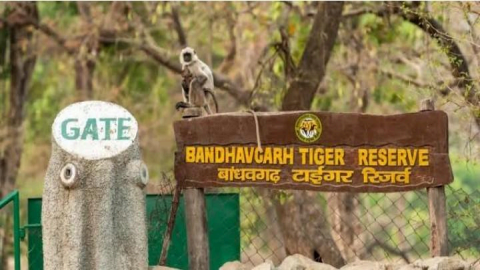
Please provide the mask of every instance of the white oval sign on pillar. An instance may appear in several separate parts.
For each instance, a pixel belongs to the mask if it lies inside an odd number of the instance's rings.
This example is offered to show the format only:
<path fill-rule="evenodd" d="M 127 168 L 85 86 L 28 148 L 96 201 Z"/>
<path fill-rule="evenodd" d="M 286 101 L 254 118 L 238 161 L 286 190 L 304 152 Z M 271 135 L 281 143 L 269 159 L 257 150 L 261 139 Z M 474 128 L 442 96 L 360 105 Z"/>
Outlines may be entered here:
<path fill-rule="evenodd" d="M 87 101 L 72 104 L 63 109 L 56 117 L 52 126 L 52 133 L 55 140 L 61 148 L 70 153 L 85 159 L 92 160 L 105 159 L 117 155 L 127 149 L 133 142 L 136 138 L 138 130 L 138 125 L 136 120 L 131 113 L 121 106 L 112 103 L 100 101 Z"/>

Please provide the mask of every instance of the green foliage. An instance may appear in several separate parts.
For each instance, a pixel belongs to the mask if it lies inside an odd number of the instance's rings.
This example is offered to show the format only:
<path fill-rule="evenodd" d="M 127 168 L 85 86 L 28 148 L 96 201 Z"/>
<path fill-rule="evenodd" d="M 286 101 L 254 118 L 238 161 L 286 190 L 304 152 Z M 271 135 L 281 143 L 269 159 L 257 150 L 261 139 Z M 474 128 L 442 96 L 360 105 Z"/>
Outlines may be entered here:
<path fill-rule="evenodd" d="M 289 47 L 292 58 L 296 66 L 300 62 L 310 33 L 313 19 L 304 12 L 311 3 L 295 2 L 285 19 L 287 4 L 282 2 L 264 3 L 133 2 L 129 4 L 107 29 L 121 31 L 120 37 L 133 42 L 142 42 L 146 32 L 159 48 L 172 53 L 172 62 L 177 63 L 176 53 L 180 50 L 178 35 L 174 30 L 171 13 L 173 5 L 178 6 L 179 14 L 189 45 L 195 48 L 202 58 L 218 72 L 231 48 L 229 28 L 230 18 L 236 23 L 234 28 L 236 51 L 233 67 L 223 73 L 245 89 L 250 90 L 258 79 L 259 84 L 254 93 L 254 101 L 269 108 L 273 111 L 281 107 L 284 94 L 289 85 L 285 75 L 285 65 L 273 45 L 282 41 L 277 27 L 284 26 L 289 38 Z M 464 108 L 463 95 L 455 95 L 458 89 L 452 88 L 453 98 L 445 99 L 438 94 L 439 90 L 451 84 L 450 62 L 456 65 L 464 64 L 457 58 L 446 58 L 444 49 L 434 42 L 418 27 L 398 16 L 366 14 L 343 19 L 336 43 L 328 64 L 327 73 L 310 107 L 314 110 L 344 112 L 359 111 L 363 104 L 363 92 L 367 97 L 366 113 L 391 114 L 418 111 L 418 100 L 427 97 L 435 97 L 440 109 L 446 109 L 450 116 L 456 116 L 455 103 Z M 94 74 L 94 98 L 115 102 L 129 109 L 139 122 L 143 156 L 149 168 L 152 184 L 162 182 L 162 172 L 172 171 L 175 146 L 172 123 L 181 117 L 174 109 L 174 104 L 181 99 L 178 74 L 174 74 L 135 46 L 120 42 L 108 45 L 99 45 Z M 19 179 L 21 189 L 29 194 L 40 195 L 43 175 L 48 161 L 51 125 L 57 113 L 67 105 L 78 100 L 75 84 L 74 61 L 78 54 L 69 54 L 46 35 L 36 31 L 38 43 L 37 61 L 31 83 L 26 111 L 24 154 Z M 473 161 L 466 161 L 462 153 L 467 135 L 465 127 L 470 119 L 454 118 L 451 122 L 451 148 L 455 182 L 451 185 L 454 190 L 462 189 L 465 193 L 450 192 L 448 196 L 451 215 L 449 225 L 452 248 L 464 253 L 469 245 L 461 240 L 480 238 L 474 224 L 478 224 L 478 178 L 480 166 L 474 162 L 478 157 L 473 153 Z M 425 192 L 404 193 L 405 207 L 392 206 L 393 197 L 375 193 L 361 198 L 373 215 L 396 219 L 400 210 L 408 225 L 403 231 L 406 241 L 421 255 L 428 254 L 429 230 L 424 223 L 428 216 Z M 76 2 L 38 2 L 41 21 L 50 26 L 71 42 L 87 42 L 81 38 L 87 33 L 95 38 L 98 29 L 85 23 L 80 16 Z M 264 208 L 268 204 L 252 189 L 241 189 L 242 219 L 242 246 L 246 246 L 266 228 Z M 9 76 L 8 66 L 3 66 L 0 72 L 0 112 L 7 112 Z M 102 25 L 110 11 L 111 2 L 93 3 L 94 25 Z M 428 8 L 433 11 L 433 17 L 443 24 L 449 22 L 447 12 L 451 4 L 441 3 L 429 3 Z M 404 240 L 399 237 L 397 228 L 391 226 L 378 232 L 378 238 L 387 239 L 391 246 L 401 245 Z M 219 90 L 223 96 L 219 103 L 225 112 L 243 109 L 234 99 Z M 463 42 L 470 38 L 456 38 L 469 61 L 476 57 L 470 50 L 472 44 Z M 276 198 L 280 204 L 285 204 L 291 197 L 288 192 L 279 192 Z M 377 8 L 384 4 L 347 3 L 346 6 Z M 0 32 L 0 52 L 8 39 L 8 34 L 4 27 Z M 319 193 L 317 207 L 328 209 L 328 201 Z M 480 116 L 479 108 L 472 108 L 473 116 Z M 420 82 L 421 87 L 408 82 L 408 78 Z M 400 74 L 404 77 L 386 75 L 385 71 Z M 478 63 L 470 70 L 478 74 Z M 451 25 L 446 29 L 453 31 L 457 29 Z M 469 86 L 466 93 L 477 88 Z M 6 5 L 0 5 L 1 13 Z"/>
<path fill-rule="evenodd" d="M 452 187 L 455 188 L 461 189 L 470 194 L 478 189 L 478 175 L 480 175 L 480 164 L 474 161 L 470 161 L 458 156 L 452 155 L 451 160 L 452 158 L 452 164 L 455 181 L 452 183 Z"/>
<path fill-rule="evenodd" d="M 334 97 L 327 95 L 322 96 L 324 97 L 315 98 L 312 105 L 312 108 L 315 108 L 315 110 L 324 111 L 330 111 L 332 106 L 333 98 Z"/>
<path fill-rule="evenodd" d="M 480 257 L 480 251 L 478 247 L 480 243 L 480 230 L 478 226 L 480 223 L 480 218 L 478 214 L 480 210 L 480 195 L 478 190 L 471 193 L 468 193 L 461 189 L 451 189 L 449 193 L 447 193 L 447 204 L 449 209 L 448 223 L 449 243 L 451 246 L 452 253 L 459 254 L 463 257 Z"/>
<path fill-rule="evenodd" d="M 29 103 L 26 107 L 27 120 L 26 139 L 28 148 L 29 142 L 34 144 L 39 143 L 50 143 L 51 126 L 55 117 L 62 108 L 70 101 L 74 100 L 75 95 L 73 83 L 73 78 L 68 75 L 69 69 L 65 62 L 55 62 L 41 59 L 37 61 L 30 88 Z"/>
<path fill-rule="evenodd" d="M 47 21 L 54 20 L 57 27 L 65 28 L 77 22 L 79 17 L 77 17 L 78 13 L 77 6 L 75 2 L 64 2 L 58 1 L 56 2 L 38 2 L 37 6 L 39 11 L 39 15 L 41 19 Z"/>

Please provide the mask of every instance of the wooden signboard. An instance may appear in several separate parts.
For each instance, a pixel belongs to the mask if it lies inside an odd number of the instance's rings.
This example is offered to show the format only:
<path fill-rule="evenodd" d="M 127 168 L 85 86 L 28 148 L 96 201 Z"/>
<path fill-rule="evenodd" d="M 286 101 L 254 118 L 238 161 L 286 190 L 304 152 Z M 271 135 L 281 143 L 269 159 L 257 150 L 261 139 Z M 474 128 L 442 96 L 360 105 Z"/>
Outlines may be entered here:
<path fill-rule="evenodd" d="M 299 112 L 257 113 L 261 147 L 257 147 L 256 127 L 253 115 L 248 113 L 237 113 L 221 114 L 178 121 L 174 124 L 174 128 L 178 149 L 175 159 L 175 177 L 182 188 L 192 187 L 201 188 L 205 187 L 238 186 L 266 187 L 284 189 L 361 192 L 397 192 L 446 185 L 453 181 L 453 177 L 448 154 L 448 117 L 443 111 L 429 111 L 387 116 L 357 114 L 297 111 Z"/>

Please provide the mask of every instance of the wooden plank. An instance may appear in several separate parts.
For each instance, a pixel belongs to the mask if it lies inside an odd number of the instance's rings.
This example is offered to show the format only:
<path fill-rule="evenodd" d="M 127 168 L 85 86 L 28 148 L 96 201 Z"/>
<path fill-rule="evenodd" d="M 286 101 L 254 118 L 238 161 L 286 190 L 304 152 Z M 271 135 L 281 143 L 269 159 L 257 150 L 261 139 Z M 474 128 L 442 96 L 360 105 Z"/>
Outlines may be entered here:
<path fill-rule="evenodd" d="M 175 162 L 175 176 L 181 187 L 205 187 L 238 186 L 264 187 L 288 189 L 347 192 L 392 192 L 413 190 L 446 185 L 453 181 L 448 152 L 448 120 L 446 114 L 440 111 L 426 111 L 422 112 L 385 116 L 357 114 L 310 112 L 258 113 L 259 131 L 262 150 L 258 156 L 266 156 L 263 161 L 248 162 L 218 157 L 227 156 L 227 152 L 235 150 L 235 154 L 229 156 L 241 157 L 258 155 L 255 119 L 251 114 L 243 113 L 221 114 L 179 121 L 174 126 L 178 149 Z M 318 140 L 308 143 L 299 139 L 295 123 L 305 114 L 315 115 L 319 119 L 320 133 Z M 293 158 L 287 162 L 269 162 L 266 157 L 273 152 L 285 150 L 293 151 Z M 392 153 L 387 165 L 369 161 L 369 165 L 360 160 L 364 151 L 369 151 L 369 156 L 377 157 L 383 153 Z M 340 150 L 341 161 L 334 164 L 321 163 L 320 159 L 326 159 L 326 150 L 335 151 Z M 260 177 L 221 178 L 220 173 L 228 170 L 229 174 L 236 174 L 254 173 Z M 264 175 L 267 170 L 274 170 L 279 178 L 269 182 Z M 427 152 L 427 162 L 422 164 L 417 159 L 419 150 Z M 204 160 L 202 152 L 215 151 L 215 160 Z M 298 176 L 298 170 L 308 170 L 309 180 L 302 181 Z M 402 172 L 408 175 L 408 181 L 392 180 Z M 400 161 L 400 152 L 404 157 L 411 154 L 413 162 Z M 375 177 L 369 178 L 367 174 L 369 167 L 374 169 Z M 192 151 L 203 157 L 191 161 Z M 340 177 L 339 170 L 352 175 L 347 178 Z M 306 157 L 322 156 L 313 162 Z"/>
<path fill-rule="evenodd" d="M 184 191 L 185 199 L 185 209 L 187 229 L 188 257 L 189 255 L 189 268 L 197 270 L 209 270 L 209 249 L 207 224 L 206 215 L 206 206 L 204 193 L 203 189 L 193 189 L 187 189 Z"/>
<path fill-rule="evenodd" d="M 427 188 L 429 204 L 430 228 L 431 232 L 430 247 L 430 252 L 432 257 L 441 256 L 449 256 L 448 247 L 448 236 L 446 214 L 446 199 L 444 186 L 440 186 L 442 187 Z"/>
<path fill-rule="evenodd" d="M 448 240 L 447 221 L 446 200 L 445 189 L 443 185 L 439 187 L 432 187 L 427 189 L 429 204 L 430 229 L 431 231 L 430 248 L 430 252 L 432 257 L 441 256 L 448 256 Z M 426 99 L 421 101 L 421 111 L 434 111 L 434 102 L 430 99 Z M 445 177 L 441 175 L 437 177 Z"/>
<path fill-rule="evenodd" d="M 416 147 L 428 145 L 440 153 L 446 153 L 448 149 L 448 117 L 444 111 L 430 111 L 393 115 L 375 115 L 348 113 L 309 112 L 299 111 L 297 112 L 257 113 L 259 124 L 260 138 L 263 145 L 315 145 L 327 147 L 344 146 L 356 147 L 368 145 L 374 147 L 382 147 L 386 145 L 399 145 Z M 256 145 L 257 141 L 256 134 L 256 128 L 253 116 L 248 113 L 226 113 L 182 120 L 174 122 L 174 129 L 178 150 L 187 145 L 231 145 L 236 144 L 249 145 Z M 306 113 L 312 113 L 320 119 L 322 126 L 322 135 L 316 143 L 306 143 L 299 140 L 295 133 L 295 123 L 300 116 Z"/>
<path fill-rule="evenodd" d="M 184 189 L 185 203 L 185 209 L 187 232 L 188 255 L 189 261 L 189 268 L 196 270 L 208 270 L 210 266 L 209 255 L 209 248 L 208 233 L 206 215 L 206 205 L 204 191 L 202 188 Z M 203 112 L 201 108 L 189 108 L 184 111 L 183 118 L 192 119 L 196 117 L 201 116 Z M 180 180 L 176 178 L 178 186 L 177 189 L 183 188 Z"/>

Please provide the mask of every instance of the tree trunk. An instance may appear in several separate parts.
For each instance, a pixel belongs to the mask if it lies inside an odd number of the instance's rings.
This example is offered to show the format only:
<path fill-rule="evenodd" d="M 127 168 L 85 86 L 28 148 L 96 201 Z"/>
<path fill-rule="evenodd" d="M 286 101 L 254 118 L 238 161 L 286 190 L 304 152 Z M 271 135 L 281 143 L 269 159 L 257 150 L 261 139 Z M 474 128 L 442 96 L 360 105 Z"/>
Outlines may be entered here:
<path fill-rule="evenodd" d="M 282 230 L 287 251 L 290 254 L 300 253 L 316 260 L 338 267 L 344 266 L 345 262 L 331 234 L 326 214 L 320 205 L 320 200 L 317 192 L 291 191 L 292 198 L 281 204 L 278 200 L 274 200 Z M 342 13 L 343 3 L 339 2 L 318 3 L 317 12 L 305 49 L 298 67 L 288 80 L 290 82 L 283 100 L 282 109 L 286 111 L 297 110 L 309 110 L 314 96 L 325 74 L 327 65 L 336 39 Z"/>
<path fill-rule="evenodd" d="M 85 2 L 77 2 L 77 5 L 82 21 L 86 28 L 90 29 L 91 33 L 84 36 L 82 43 L 76 52 L 76 57 L 74 65 L 75 73 L 75 86 L 80 100 L 91 100 L 93 97 L 93 75 L 96 64 L 96 60 L 98 53 L 98 36 L 94 30 L 95 26 L 92 19 L 90 7 L 91 3 Z"/>
<path fill-rule="evenodd" d="M 27 16 L 38 20 L 38 10 L 35 2 L 11 3 L 12 10 L 7 20 L 10 38 L 9 43 L 10 55 L 9 53 L 10 76 L 10 87 L 8 117 L 6 124 L 6 134 L 0 159 L 0 194 L 2 197 L 14 188 L 17 175 L 20 164 L 22 152 L 23 134 L 22 125 L 25 117 L 24 110 L 28 92 L 28 85 L 32 75 L 36 60 L 36 56 L 34 52 L 33 29 L 21 19 Z"/>
<path fill-rule="evenodd" d="M 344 266 L 345 262 L 331 234 L 327 216 L 320 203 L 319 196 L 321 196 L 318 192 L 308 191 L 293 191 L 289 193 L 293 197 L 282 204 L 278 200 L 274 200 L 287 253 L 287 255 L 297 254 L 301 254 L 317 261 L 329 264 L 336 267 Z"/>
<path fill-rule="evenodd" d="M 95 66 L 95 61 L 87 59 L 84 57 L 80 57 L 76 59 L 74 64 L 75 70 L 75 84 L 80 100 L 89 100 L 93 98 L 93 74 Z"/>
<path fill-rule="evenodd" d="M 314 96 L 326 72 L 326 67 L 332 51 L 338 32 L 343 6 L 343 2 L 323 2 L 318 4 L 317 13 L 303 54 L 296 73 L 290 80 L 290 84 L 283 100 L 282 107 L 282 111 L 302 110 L 306 110 L 310 109 Z"/>
<path fill-rule="evenodd" d="M 360 220 L 359 205 L 360 207 L 360 199 L 358 193 L 354 193 L 344 192 L 345 193 L 332 192 L 327 195 L 328 200 L 329 218 L 331 225 L 331 229 L 333 238 L 338 247 L 340 252 L 347 263 L 363 258 L 360 245 L 363 244 L 360 238 L 362 235 L 363 229 Z"/>

